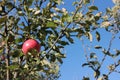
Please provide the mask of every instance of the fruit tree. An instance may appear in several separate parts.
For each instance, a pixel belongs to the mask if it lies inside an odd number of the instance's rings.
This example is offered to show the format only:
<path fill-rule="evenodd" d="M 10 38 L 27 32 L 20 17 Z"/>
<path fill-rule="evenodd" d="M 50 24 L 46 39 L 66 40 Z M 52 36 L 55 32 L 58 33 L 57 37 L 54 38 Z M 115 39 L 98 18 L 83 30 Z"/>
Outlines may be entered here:
<path fill-rule="evenodd" d="M 64 47 L 67 45 L 73 44 L 74 42 L 74 37 L 79 38 L 83 37 L 83 36 L 87 38 L 92 42 L 93 40 L 93 36 L 98 42 L 101 40 L 101 36 L 99 30 L 97 29 L 103 29 L 112 34 L 115 35 L 119 33 L 120 15 L 120 8 L 118 3 L 112 8 L 108 8 L 107 7 L 106 12 L 99 11 L 98 7 L 94 5 L 94 0 L 82 0 L 74 1 L 73 3 L 74 11 L 72 12 L 65 8 L 60 5 L 64 5 L 64 0 L 0 0 L 0 59 L 0 80 L 57 80 L 60 76 L 60 72 L 59 68 L 60 66 L 63 62 L 63 58 L 65 58 L 66 57 L 64 53 Z M 108 49 L 104 48 L 101 46 L 95 46 L 95 49 L 103 49 L 102 54 L 103 52 L 104 56 L 101 62 L 97 59 L 96 58 L 96 53 L 90 53 L 89 57 L 88 55 L 86 56 L 87 62 L 82 64 L 83 68 L 84 66 L 88 66 L 90 68 L 94 71 L 94 76 L 95 80 L 99 79 L 104 80 L 108 80 L 109 74 L 110 74 L 115 71 L 117 72 L 116 67 L 118 67 L 120 63 L 119 59 L 116 64 L 114 64 L 109 66 L 109 72 L 110 73 L 101 75 L 100 72 L 101 67 L 103 64 L 106 57 L 107 56 L 111 57 L 115 57 L 119 56 L 120 52 L 118 49 L 115 54 L 110 53 L 110 52 L 112 41 L 115 37 L 114 35 L 110 42 Z M 83 80 L 89 80 L 89 78 L 87 77 L 83 77 Z M 95 37 L 93 33 L 95 33 Z"/>

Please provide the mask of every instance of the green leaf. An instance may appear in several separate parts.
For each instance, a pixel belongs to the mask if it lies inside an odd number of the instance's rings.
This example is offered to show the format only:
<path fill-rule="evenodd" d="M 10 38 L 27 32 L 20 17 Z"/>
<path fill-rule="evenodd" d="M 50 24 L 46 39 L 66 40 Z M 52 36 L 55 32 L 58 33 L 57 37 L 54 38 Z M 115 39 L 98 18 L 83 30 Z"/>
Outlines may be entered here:
<path fill-rule="evenodd" d="M 55 23 L 51 21 L 52 22 L 47 22 L 46 25 L 46 27 L 51 27 L 56 28 L 57 27 L 57 23 L 56 25 Z"/>
<path fill-rule="evenodd" d="M 58 65 L 55 65 L 55 73 L 57 74 L 58 73 L 60 69 Z"/>
<path fill-rule="evenodd" d="M 89 19 L 88 17 L 88 20 L 85 21 L 87 25 L 92 25 L 92 23 Z"/>
<path fill-rule="evenodd" d="M 17 65 L 10 65 L 8 68 L 12 70 L 17 69 L 15 68 L 19 68 L 19 65 L 15 64 Z"/>
<path fill-rule="evenodd" d="M 94 49 L 101 49 L 102 47 L 98 45 L 94 47 L 96 48 Z"/>
<path fill-rule="evenodd" d="M 90 80 L 90 78 L 88 77 L 83 77 L 83 79 L 81 80 Z"/>
<path fill-rule="evenodd" d="M 34 0 L 28 0 L 27 5 L 30 6 L 31 6 Z"/>
<path fill-rule="evenodd" d="M 90 65 L 88 64 L 90 63 L 86 63 L 82 64 L 82 67 Z"/>
<path fill-rule="evenodd" d="M 96 37 L 97 41 L 100 41 L 101 38 L 99 32 L 96 31 Z"/>
<path fill-rule="evenodd" d="M 56 56 L 52 54 L 49 56 L 48 57 L 48 58 L 51 57 L 50 61 L 53 62 L 57 61 L 56 60 Z"/>
<path fill-rule="evenodd" d="M 23 41 L 23 39 L 21 38 L 17 38 L 16 40 L 15 38 L 15 43 L 19 43 Z"/>
<path fill-rule="evenodd" d="M 54 55 L 59 58 L 66 58 L 65 54 L 57 53 Z"/>
<path fill-rule="evenodd" d="M 120 50 L 116 50 L 116 56 L 119 56 L 120 54 Z"/>
<path fill-rule="evenodd" d="M 68 45 L 70 44 L 66 41 L 60 41 L 59 39 L 58 43 L 64 46 L 67 45 Z"/>
<path fill-rule="evenodd" d="M 12 56 L 15 57 L 19 57 L 20 56 L 20 52 L 22 51 L 19 50 L 14 50 L 14 52 Z"/>
<path fill-rule="evenodd" d="M 83 3 L 86 4 L 90 3 L 90 0 L 83 0 Z"/>
<path fill-rule="evenodd" d="M 90 53 L 90 58 L 92 59 L 93 58 L 97 58 L 96 53 Z"/>
<path fill-rule="evenodd" d="M 93 11 L 98 10 L 98 7 L 94 6 L 89 6 L 91 7 L 88 7 L 90 11 Z"/>
<path fill-rule="evenodd" d="M 8 2 L 6 6 L 8 6 L 6 7 L 10 9 L 13 8 L 14 5 L 12 3 Z"/>
<path fill-rule="evenodd" d="M 65 34 L 67 38 L 70 37 L 70 33 L 66 32 L 65 33 Z"/>
<path fill-rule="evenodd" d="M 75 2 L 72 3 L 73 7 L 74 6 L 80 2 L 75 1 Z"/>
<path fill-rule="evenodd" d="M 112 12 L 113 11 L 109 8 L 106 8 L 106 13 L 108 14 Z"/>
<path fill-rule="evenodd" d="M 0 23 L 7 21 L 7 16 L 3 16 L 1 17 L 0 18 Z"/>
<path fill-rule="evenodd" d="M 70 16 L 66 18 L 67 23 L 68 22 L 72 22 L 73 20 L 71 16 Z"/>
<path fill-rule="evenodd" d="M 94 77 L 96 78 L 100 76 L 100 71 L 98 70 L 94 72 Z"/>
<path fill-rule="evenodd" d="M 109 55 L 109 51 L 107 51 L 104 47 L 102 50 L 103 54 L 107 55 L 108 53 Z"/>
<path fill-rule="evenodd" d="M 2 53 L 4 49 L 0 47 L 0 55 Z"/>
<path fill-rule="evenodd" d="M 74 43 L 74 42 L 73 38 L 69 37 L 66 39 L 68 39 L 70 43 Z"/>
<path fill-rule="evenodd" d="M 47 66 L 51 67 L 51 65 L 49 61 L 45 59 L 43 60 L 42 61 L 43 65 L 47 65 Z"/>
<path fill-rule="evenodd" d="M 94 17 L 96 21 L 97 21 L 101 18 L 102 12 L 98 12 L 100 13 L 97 13 Z"/>
<path fill-rule="evenodd" d="M 61 58 L 57 58 L 57 59 L 62 65 L 63 62 Z"/>
<path fill-rule="evenodd" d="M 8 41 L 11 42 L 13 42 L 15 40 L 15 36 L 11 34 L 10 33 Z"/>

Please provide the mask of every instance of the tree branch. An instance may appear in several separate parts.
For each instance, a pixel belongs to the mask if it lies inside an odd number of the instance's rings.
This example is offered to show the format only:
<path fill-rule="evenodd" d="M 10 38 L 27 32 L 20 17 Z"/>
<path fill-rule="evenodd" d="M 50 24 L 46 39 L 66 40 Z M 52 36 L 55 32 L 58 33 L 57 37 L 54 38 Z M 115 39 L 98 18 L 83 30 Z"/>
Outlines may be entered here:
<path fill-rule="evenodd" d="M 116 34 L 113 34 L 109 44 L 107 52 L 109 52 L 111 48 L 112 44 L 113 39 L 114 41 L 115 35 Z M 103 58 L 99 67 L 97 68 L 100 69 L 102 65 L 106 58 L 107 54 L 105 54 Z"/>
<path fill-rule="evenodd" d="M 5 57 L 7 57 L 6 60 L 6 64 L 7 70 L 6 71 L 7 75 L 6 76 L 6 80 L 10 80 L 10 69 L 8 68 L 10 64 L 9 62 L 10 62 L 9 49 L 8 36 L 8 32 L 7 23 L 5 21 L 5 35 L 7 39 L 6 40 L 6 47 L 5 45 L 6 52 L 5 52 L 7 56 Z"/>
<path fill-rule="evenodd" d="M 71 23 L 70 21 L 65 27 L 66 28 L 62 29 L 59 35 L 56 40 L 53 44 L 49 51 L 48 50 L 48 55 L 49 53 L 55 45 L 57 42 L 61 37 L 64 32 L 69 26 Z M 81 7 L 83 0 L 81 0 L 78 7 L 77 8 L 73 16 L 72 17 L 73 20 L 75 16 L 79 10 L 80 6 Z"/>
<path fill-rule="evenodd" d="M 64 27 L 64 29 L 61 30 L 59 35 L 56 40 L 48 51 L 47 54 L 44 55 L 42 59 L 47 55 L 48 55 L 53 48 L 59 39 L 63 37 L 62 35 L 63 35 L 63 34 L 65 31 L 71 25 L 72 22 L 70 22 Z M 80 0 L 79 4 L 78 4 L 79 6 L 76 9 L 75 13 L 73 14 L 72 19 L 74 19 L 82 4 L 83 0 Z M 62 36 L 62 37 L 61 36 Z"/>

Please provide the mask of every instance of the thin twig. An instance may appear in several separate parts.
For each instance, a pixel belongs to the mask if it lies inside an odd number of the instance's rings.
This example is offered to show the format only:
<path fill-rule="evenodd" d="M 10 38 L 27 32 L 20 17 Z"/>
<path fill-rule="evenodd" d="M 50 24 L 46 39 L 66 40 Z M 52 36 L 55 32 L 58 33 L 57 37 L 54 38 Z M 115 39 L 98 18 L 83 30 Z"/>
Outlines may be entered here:
<path fill-rule="evenodd" d="M 48 50 L 47 54 L 46 54 L 42 57 L 42 60 L 43 58 L 50 53 L 51 50 L 53 49 L 53 47 L 54 47 L 58 40 L 63 37 L 62 35 L 63 35 L 63 34 L 65 31 L 71 25 L 72 22 L 70 22 L 64 27 L 65 28 L 61 30 L 59 35 L 56 40 L 54 42 L 50 49 Z M 79 11 L 79 9 L 81 7 L 83 0 L 80 0 L 80 3 L 78 4 L 79 6 L 77 8 L 74 14 L 73 14 L 72 19 L 74 19 L 78 11 Z M 61 36 L 62 36 L 62 37 Z"/>
<path fill-rule="evenodd" d="M 86 56 L 86 61 L 89 62 L 89 59 L 87 54 L 86 47 L 85 47 L 83 39 L 82 40 L 82 46 L 84 50 L 85 58 Z"/>
<path fill-rule="evenodd" d="M 61 31 L 55 42 L 54 42 L 52 46 L 49 50 L 48 53 L 50 52 L 57 42 L 60 38 L 64 32 L 68 27 L 71 23 L 70 21 L 62 31 L 61 29 Z M 78 7 L 77 8 L 72 18 L 73 20 L 74 18 L 77 13 L 79 9 L 81 4 L 82 4 L 83 0 L 81 0 Z"/>
<path fill-rule="evenodd" d="M 113 34 L 109 44 L 107 52 L 109 52 L 111 48 L 112 44 L 113 39 L 114 41 L 115 35 L 116 34 Z M 105 54 L 103 58 L 99 67 L 97 68 L 100 69 L 102 65 L 106 58 L 107 54 Z"/>
<path fill-rule="evenodd" d="M 120 74 L 120 71 L 116 70 L 113 71 Z"/>

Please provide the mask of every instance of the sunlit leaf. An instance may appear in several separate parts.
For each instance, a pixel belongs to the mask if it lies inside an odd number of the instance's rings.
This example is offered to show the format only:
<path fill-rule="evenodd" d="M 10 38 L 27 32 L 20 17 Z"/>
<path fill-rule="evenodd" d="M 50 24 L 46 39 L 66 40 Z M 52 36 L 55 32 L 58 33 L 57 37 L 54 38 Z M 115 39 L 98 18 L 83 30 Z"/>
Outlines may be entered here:
<path fill-rule="evenodd" d="M 90 3 L 90 0 L 83 0 L 83 3 L 86 4 Z"/>
<path fill-rule="evenodd" d="M 62 2 L 62 0 L 54 0 L 59 6 Z"/>
<path fill-rule="evenodd" d="M 65 54 L 57 53 L 54 55 L 59 58 L 66 58 Z"/>
<path fill-rule="evenodd" d="M 111 25 L 111 23 L 107 21 L 103 22 L 102 22 L 101 26 L 107 28 Z"/>
<path fill-rule="evenodd" d="M 40 10 L 38 10 L 33 14 L 38 15 L 40 12 Z"/>
<path fill-rule="evenodd" d="M 71 16 L 70 16 L 66 18 L 67 23 L 68 22 L 72 22 L 73 20 Z"/>
<path fill-rule="evenodd" d="M 24 16 L 24 13 L 22 11 L 18 11 L 19 16 Z"/>
<path fill-rule="evenodd" d="M 55 68 L 55 73 L 57 74 L 58 73 L 60 69 L 58 65 L 56 65 Z"/>
<path fill-rule="evenodd" d="M 86 35 L 91 42 L 93 39 L 93 37 L 91 33 L 89 32 L 87 32 Z"/>
<path fill-rule="evenodd" d="M 49 65 L 47 66 L 51 67 L 51 65 L 49 61 L 44 59 L 45 60 L 42 60 L 43 65 Z"/>

